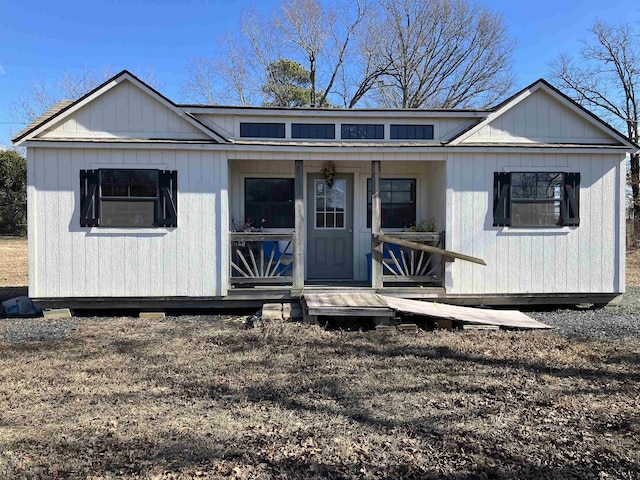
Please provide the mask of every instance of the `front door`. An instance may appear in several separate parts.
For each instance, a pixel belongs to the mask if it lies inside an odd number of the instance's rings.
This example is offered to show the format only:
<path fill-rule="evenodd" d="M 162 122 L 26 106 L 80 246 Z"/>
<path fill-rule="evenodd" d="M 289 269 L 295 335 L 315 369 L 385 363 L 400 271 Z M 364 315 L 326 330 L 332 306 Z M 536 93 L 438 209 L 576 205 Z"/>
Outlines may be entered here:
<path fill-rule="evenodd" d="M 328 185 L 321 174 L 309 174 L 307 189 L 307 268 L 309 280 L 320 279 L 353 279 L 353 174 L 336 174 L 333 181 L 333 185 Z"/>

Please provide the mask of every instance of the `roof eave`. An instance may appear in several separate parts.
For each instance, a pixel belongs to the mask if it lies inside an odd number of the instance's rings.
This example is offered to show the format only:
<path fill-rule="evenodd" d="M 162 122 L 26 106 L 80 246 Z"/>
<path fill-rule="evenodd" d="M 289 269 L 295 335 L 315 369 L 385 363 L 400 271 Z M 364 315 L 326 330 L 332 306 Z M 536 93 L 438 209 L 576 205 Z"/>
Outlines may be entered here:
<path fill-rule="evenodd" d="M 460 145 L 464 140 L 472 135 L 483 127 L 489 124 L 505 112 L 519 103 L 539 89 L 544 88 L 548 90 L 552 95 L 556 95 L 569 106 L 578 110 L 578 112 L 587 117 L 594 123 L 598 125 L 628 148 L 630 152 L 640 150 L 640 146 L 596 115 L 547 82 L 542 77 L 494 107 L 491 112 L 486 118 L 450 139 L 447 145 L 454 146 Z"/>
<path fill-rule="evenodd" d="M 47 118 L 42 118 L 46 115 L 41 116 L 42 120 L 26 131 L 22 132 L 12 139 L 13 146 L 19 146 L 32 137 L 45 130 L 68 114 L 72 113 L 99 96 L 106 90 L 109 90 L 124 80 L 129 80 L 144 90 L 145 89 L 162 103 L 166 103 L 176 114 L 201 131 L 215 140 L 221 143 L 226 143 L 228 140 L 223 137 L 189 113 L 184 110 L 168 98 L 127 70 L 123 70 L 78 99 Z"/>

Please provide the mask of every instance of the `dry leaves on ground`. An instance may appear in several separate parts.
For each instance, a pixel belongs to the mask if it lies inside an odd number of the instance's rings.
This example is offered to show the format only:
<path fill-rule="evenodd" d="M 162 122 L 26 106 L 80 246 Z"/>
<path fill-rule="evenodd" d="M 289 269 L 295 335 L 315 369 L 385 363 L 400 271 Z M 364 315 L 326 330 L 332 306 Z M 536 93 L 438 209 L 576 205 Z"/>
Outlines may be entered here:
<path fill-rule="evenodd" d="M 567 340 L 547 332 L 422 332 L 417 335 L 333 332 L 296 324 L 272 323 L 244 332 L 237 317 L 179 317 L 159 321 L 128 319 L 72 319 L 64 336 L 54 341 L 0 343 L 0 476 L 7 478 L 280 478 L 637 478 L 640 466 L 640 342 L 634 339 L 612 342 Z"/>

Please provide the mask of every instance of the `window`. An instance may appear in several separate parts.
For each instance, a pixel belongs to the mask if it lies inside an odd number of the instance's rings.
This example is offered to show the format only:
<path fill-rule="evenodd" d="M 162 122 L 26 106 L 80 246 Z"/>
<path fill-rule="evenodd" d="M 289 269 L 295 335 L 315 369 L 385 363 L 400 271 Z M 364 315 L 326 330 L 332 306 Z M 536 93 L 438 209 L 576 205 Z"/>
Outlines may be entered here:
<path fill-rule="evenodd" d="M 574 226 L 579 225 L 579 205 L 580 173 L 565 173 L 511 172 L 503 173 L 494 173 L 494 226 L 529 227 Z"/>
<path fill-rule="evenodd" d="M 392 124 L 390 127 L 390 139 L 407 139 L 411 140 L 432 139 L 434 138 L 434 129 L 433 125 L 396 125 Z"/>
<path fill-rule="evenodd" d="M 346 181 L 342 179 L 335 179 L 332 185 L 328 185 L 324 180 L 315 180 L 314 184 L 315 218 L 315 229 L 341 229 L 345 228 L 345 222 L 346 186 Z"/>
<path fill-rule="evenodd" d="M 335 139 L 335 124 L 307 124 L 293 123 L 291 126 L 291 134 L 292 138 L 301 139 Z"/>
<path fill-rule="evenodd" d="M 285 138 L 285 123 L 246 123 L 242 122 L 240 125 L 240 137 L 266 138 Z"/>
<path fill-rule="evenodd" d="M 80 170 L 80 225 L 84 227 L 171 227 L 177 227 L 177 172 L 148 169 L 101 169 L 97 170 Z"/>
<path fill-rule="evenodd" d="M 384 125 L 380 124 L 341 124 L 341 139 L 384 139 Z"/>
<path fill-rule="evenodd" d="M 382 208 L 381 215 L 381 226 L 384 228 L 405 228 L 416 223 L 416 179 L 380 179 L 380 192 Z M 367 227 L 371 229 L 372 193 L 372 186 L 371 179 L 367 179 Z"/>
<path fill-rule="evenodd" d="M 294 178 L 245 178 L 245 221 L 255 227 L 284 228 L 293 228 L 295 223 L 294 216 Z"/>

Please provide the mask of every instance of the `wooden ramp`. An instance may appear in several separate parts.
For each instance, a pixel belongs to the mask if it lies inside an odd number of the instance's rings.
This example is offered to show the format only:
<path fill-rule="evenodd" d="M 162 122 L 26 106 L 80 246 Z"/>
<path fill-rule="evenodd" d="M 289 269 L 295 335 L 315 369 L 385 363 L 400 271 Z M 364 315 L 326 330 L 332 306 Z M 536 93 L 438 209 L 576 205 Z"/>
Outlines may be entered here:
<path fill-rule="evenodd" d="M 373 317 L 378 324 L 386 324 L 399 312 L 458 321 L 470 324 L 500 326 L 498 327 L 533 329 L 547 329 L 552 327 L 539 322 L 519 311 L 513 310 L 495 310 L 457 306 L 439 303 L 413 300 L 370 293 L 362 293 L 352 292 L 344 293 L 333 292 L 329 293 L 303 293 L 301 299 L 305 321 L 316 324 L 319 316 L 356 317 Z"/>
<path fill-rule="evenodd" d="M 496 310 L 466 307 L 430 302 L 426 302 L 379 295 L 380 299 L 384 301 L 387 305 L 397 311 L 414 314 L 465 322 L 466 323 L 484 325 L 494 325 L 502 327 L 532 329 L 550 329 L 551 327 L 536 320 L 517 310 Z"/>

